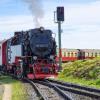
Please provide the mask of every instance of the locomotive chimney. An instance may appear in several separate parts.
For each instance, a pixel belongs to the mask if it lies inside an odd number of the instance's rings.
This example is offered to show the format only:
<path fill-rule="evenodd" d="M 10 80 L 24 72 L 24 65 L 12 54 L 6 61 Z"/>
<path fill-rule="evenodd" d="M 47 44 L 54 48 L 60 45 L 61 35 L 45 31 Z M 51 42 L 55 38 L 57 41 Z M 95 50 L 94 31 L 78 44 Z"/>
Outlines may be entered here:
<path fill-rule="evenodd" d="M 21 34 L 21 32 L 15 32 L 14 35 L 15 36 L 19 34 Z"/>
<path fill-rule="evenodd" d="M 44 31 L 44 27 L 40 27 L 39 29 L 42 33 Z"/>

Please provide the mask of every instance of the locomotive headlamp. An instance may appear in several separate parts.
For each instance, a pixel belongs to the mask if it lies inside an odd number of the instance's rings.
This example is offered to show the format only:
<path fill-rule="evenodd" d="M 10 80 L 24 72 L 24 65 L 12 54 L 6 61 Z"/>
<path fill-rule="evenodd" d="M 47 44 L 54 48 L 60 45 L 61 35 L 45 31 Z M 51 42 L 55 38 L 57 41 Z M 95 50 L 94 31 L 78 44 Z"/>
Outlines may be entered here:
<path fill-rule="evenodd" d="M 33 56 L 33 59 L 36 60 L 37 58 L 37 56 Z"/>
<path fill-rule="evenodd" d="M 17 61 L 22 62 L 22 60 L 20 59 Z"/>
<path fill-rule="evenodd" d="M 44 27 L 40 27 L 40 31 L 44 31 Z"/>
<path fill-rule="evenodd" d="M 54 56 L 52 55 L 50 55 L 50 59 L 54 60 L 52 59 L 54 59 Z"/>

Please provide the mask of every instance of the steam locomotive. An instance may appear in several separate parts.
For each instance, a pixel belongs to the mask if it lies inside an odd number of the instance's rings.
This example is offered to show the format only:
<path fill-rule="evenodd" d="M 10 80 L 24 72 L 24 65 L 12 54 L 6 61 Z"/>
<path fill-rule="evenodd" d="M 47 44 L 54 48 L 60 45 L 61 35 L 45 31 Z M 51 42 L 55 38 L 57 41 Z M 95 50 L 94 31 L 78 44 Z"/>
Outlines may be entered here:
<path fill-rule="evenodd" d="M 24 77 L 28 77 L 30 79 L 41 79 L 49 77 L 55 77 L 57 74 L 57 67 L 58 67 L 56 63 L 56 44 L 55 40 L 52 36 L 52 34 L 53 34 L 51 30 L 47 30 L 42 27 L 34 29 L 32 29 L 27 31 L 15 32 L 14 36 L 9 39 L 4 41 L 0 46 L 1 50 L 1 54 L 0 58 L 1 60 L 0 65 L 2 65 L 2 70 L 5 72 L 13 74 L 15 76 L 20 79 Z"/>

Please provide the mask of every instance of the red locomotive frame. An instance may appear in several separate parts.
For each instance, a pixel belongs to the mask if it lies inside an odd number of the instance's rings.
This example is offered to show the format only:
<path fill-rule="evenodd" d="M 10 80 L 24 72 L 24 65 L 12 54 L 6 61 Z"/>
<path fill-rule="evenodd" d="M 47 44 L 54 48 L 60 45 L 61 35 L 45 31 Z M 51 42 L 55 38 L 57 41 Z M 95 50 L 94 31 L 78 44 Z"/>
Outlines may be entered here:
<path fill-rule="evenodd" d="M 35 70 L 31 72 L 31 71 L 29 72 L 31 73 L 28 73 L 26 77 L 28 77 L 30 79 L 42 79 L 46 78 L 55 77 L 57 76 L 58 68 L 57 64 L 55 63 L 56 64 L 50 63 L 48 63 L 46 59 L 37 59 L 37 61 L 33 64 L 31 64 L 27 67 L 29 67 L 29 70 L 33 70 Z M 5 42 L 4 40 L 1 44 L 1 49 L 2 49 L 1 53 L 2 57 L 1 60 L 2 58 L 2 63 L 0 65 L 2 65 L 3 68 L 2 68 L 4 72 L 11 73 L 13 71 L 14 71 L 14 75 L 18 77 L 16 78 L 20 78 L 21 74 L 24 72 L 21 66 L 21 62 L 22 60 L 26 60 L 31 58 L 31 56 L 15 56 L 15 61 L 13 63 L 9 64 L 7 62 L 7 39 Z M 42 70 L 44 69 L 49 69 L 49 71 L 46 75 L 46 73 L 44 74 Z"/>

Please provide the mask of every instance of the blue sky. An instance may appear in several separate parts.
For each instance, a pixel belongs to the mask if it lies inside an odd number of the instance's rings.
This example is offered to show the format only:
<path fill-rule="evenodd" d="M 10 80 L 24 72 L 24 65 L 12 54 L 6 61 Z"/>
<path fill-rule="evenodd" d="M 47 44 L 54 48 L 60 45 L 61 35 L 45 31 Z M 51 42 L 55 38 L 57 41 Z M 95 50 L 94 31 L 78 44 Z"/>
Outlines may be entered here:
<path fill-rule="evenodd" d="M 45 28 L 49 28 L 53 30 L 54 33 L 56 33 L 56 41 L 57 39 L 57 23 L 56 25 L 53 21 L 53 11 L 57 9 L 55 8 L 58 6 L 64 6 L 65 8 L 65 20 L 62 26 L 63 33 L 62 34 L 62 47 L 65 48 L 98 48 L 99 50 L 100 46 L 100 6 L 100 0 L 41 0 L 42 2 L 42 6 L 44 10 L 44 17 L 40 19 L 40 26 L 44 26 Z M 33 16 L 28 8 L 28 5 L 21 0 L 3 0 L 1 1 L 0 2 L 0 40 L 13 36 L 13 32 L 16 31 L 26 30 L 35 27 L 33 20 Z"/>

